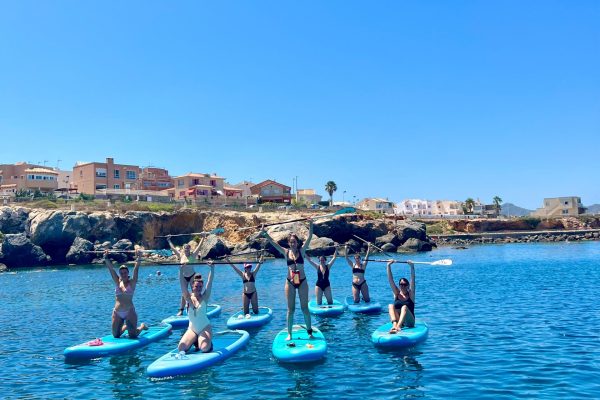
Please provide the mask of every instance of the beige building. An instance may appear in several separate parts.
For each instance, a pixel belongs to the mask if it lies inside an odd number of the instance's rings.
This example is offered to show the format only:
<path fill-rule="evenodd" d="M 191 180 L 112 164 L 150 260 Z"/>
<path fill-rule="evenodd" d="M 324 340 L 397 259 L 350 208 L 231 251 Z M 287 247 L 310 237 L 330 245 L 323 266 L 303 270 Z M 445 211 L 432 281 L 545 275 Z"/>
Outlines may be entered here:
<path fill-rule="evenodd" d="M 297 192 L 296 197 L 297 201 L 302 202 L 309 204 L 317 204 L 322 200 L 322 196 L 317 194 L 316 194 L 314 189 L 298 189 Z"/>
<path fill-rule="evenodd" d="M 378 198 L 367 198 L 362 200 L 357 203 L 356 208 L 363 210 L 374 211 L 393 214 L 394 212 L 394 204 L 386 199 Z"/>
<path fill-rule="evenodd" d="M 531 216 L 541 217 L 544 218 L 555 217 L 576 216 L 584 213 L 585 209 L 582 204 L 580 197 L 570 196 L 572 197 L 545 198 L 543 207 L 531 213 Z"/>
<path fill-rule="evenodd" d="M 242 189 L 225 184 L 225 178 L 213 174 L 197 173 L 190 173 L 183 175 L 172 178 L 174 187 L 165 191 L 173 198 L 177 200 L 182 200 L 191 201 L 202 204 L 213 205 L 245 205 L 248 199 L 242 196 L 243 190 Z"/>
<path fill-rule="evenodd" d="M 51 168 L 38 165 L 31 164 L 24 162 L 20 162 L 13 164 L 0 164 L 0 192 L 6 195 L 11 195 L 21 190 L 30 191 L 39 190 L 44 193 L 53 193 L 58 187 L 58 173 Z"/>
<path fill-rule="evenodd" d="M 100 191 L 113 190 L 111 189 L 121 190 L 125 189 L 130 190 L 142 190 L 140 176 L 142 170 L 138 165 L 115 164 L 113 158 L 107 158 L 105 162 L 97 162 L 77 163 L 73 169 L 72 180 L 79 193 L 91 194 L 95 194 Z"/>

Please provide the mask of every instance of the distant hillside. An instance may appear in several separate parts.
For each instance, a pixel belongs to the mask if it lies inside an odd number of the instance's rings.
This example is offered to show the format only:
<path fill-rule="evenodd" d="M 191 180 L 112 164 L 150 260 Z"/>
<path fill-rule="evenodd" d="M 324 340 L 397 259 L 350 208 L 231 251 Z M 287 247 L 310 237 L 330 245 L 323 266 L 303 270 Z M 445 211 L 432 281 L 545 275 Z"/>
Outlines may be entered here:
<path fill-rule="evenodd" d="M 519 207 L 511 203 L 503 203 L 501 206 L 501 210 L 500 214 L 506 216 L 527 216 L 534 210 L 531 210 Z"/>
<path fill-rule="evenodd" d="M 586 213 L 589 214 L 596 214 L 600 213 L 600 204 L 595 204 L 585 207 L 587 208 Z"/>

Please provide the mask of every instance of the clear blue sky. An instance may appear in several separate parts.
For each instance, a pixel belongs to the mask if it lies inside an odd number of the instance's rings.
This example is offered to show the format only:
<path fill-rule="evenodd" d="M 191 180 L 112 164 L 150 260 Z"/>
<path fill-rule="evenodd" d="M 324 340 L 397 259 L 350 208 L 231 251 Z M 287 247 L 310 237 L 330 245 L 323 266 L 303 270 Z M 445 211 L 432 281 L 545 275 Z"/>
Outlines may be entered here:
<path fill-rule="evenodd" d="M 48 165 L 69 169 L 78 161 L 101 161 L 110 156 L 118 163 L 161 166 L 175 175 L 190 172 L 216 172 L 232 183 L 272 178 L 290 185 L 297 175 L 300 188 L 316 188 L 322 195 L 325 182 L 333 179 L 339 187 L 333 199 L 373 196 L 398 201 L 409 198 L 465 200 L 468 196 L 490 202 L 495 195 L 525 208 L 541 207 L 543 197 L 579 195 L 585 205 L 600 203 L 600 1 L 431 1 L 425 2 L 371 1 L 36 1 L 0 1 L 0 163 L 48 161 Z"/>

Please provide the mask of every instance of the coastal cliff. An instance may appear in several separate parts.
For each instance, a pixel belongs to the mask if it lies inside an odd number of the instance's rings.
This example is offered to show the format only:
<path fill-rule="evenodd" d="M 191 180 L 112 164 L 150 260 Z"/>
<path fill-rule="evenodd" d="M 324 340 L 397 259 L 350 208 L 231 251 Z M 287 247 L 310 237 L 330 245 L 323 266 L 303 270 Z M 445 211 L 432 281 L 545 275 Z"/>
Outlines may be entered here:
<path fill-rule="evenodd" d="M 280 257 L 279 253 L 258 234 L 258 226 L 263 223 L 275 223 L 304 217 L 303 213 L 283 213 L 279 212 L 253 213 L 230 211 L 208 211 L 192 209 L 185 209 L 173 212 L 154 212 L 132 211 L 121 213 L 107 211 L 95 212 L 31 209 L 20 207 L 0 207 L 0 262 L 10 268 L 65 264 L 86 264 L 100 261 L 95 251 L 100 252 L 105 249 L 120 250 L 131 250 L 135 244 L 147 249 L 168 249 L 166 240 L 157 236 L 209 232 L 217 227 L 224 228 L 224 233 L 218 236 L 213 234 L 207 236 L 201 251 L 203 257 L 212 258 L 254 249 L 263 249 L 275 257 Z M 352 252 L 366 251 L 365 243 L 357 239 L 356 236 L 374 243 L 388 252 L 430 251 L 435 245 L 426 234 L 425 224 L 411 221 L 387 221 L 360 214 L 352 214 L 323 218 L 312 213 L 306 215 L 315 218 L 314 235 L 308 251 L 309 255 L 331 255 L 340 244 L 348 245 Z M 302 240 L 308 236 L 307 222 L 295 222 L 269 227 L 269 233 L 280 244 L 286 246 L 288 233 L 296 232 Z M 194 235 L 173 237 L 174 244 L 180 245 L 193 239 Z M 132 258 L 131 252 L 111 255 L 118 261 L 122 262 Z"/>

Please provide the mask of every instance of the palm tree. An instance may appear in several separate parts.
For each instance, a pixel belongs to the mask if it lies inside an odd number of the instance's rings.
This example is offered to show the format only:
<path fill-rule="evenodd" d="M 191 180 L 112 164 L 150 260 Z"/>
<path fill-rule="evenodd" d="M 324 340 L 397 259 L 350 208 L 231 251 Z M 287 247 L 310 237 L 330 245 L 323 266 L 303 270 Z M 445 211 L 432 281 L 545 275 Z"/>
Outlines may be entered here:
<path fill-rule="evenodd" d="M 335 182 L 333 181 L 328 181 L 325 186 L 326 193 L 327 192 L 330 196 L 330 206 L 332 206 L 333 200 L 332 201 L 332 196 L 335 191 L 337 191 L 337 186 Z"/>
<path fill-rule="evenodd" d="M 464 203 L 468 213 L 472 213 L 475 205 L 475 201 L 471 198 L 467 198 Z"/>
<path fill-rule="evenodd" d="M 499 196 L 495 196 L 493 199 L 493 201 L 495 205 L 496 211 L 496 212 L 497 217 L 500 213 L 501 208 L 500 204 L 504 201 Z"/>

